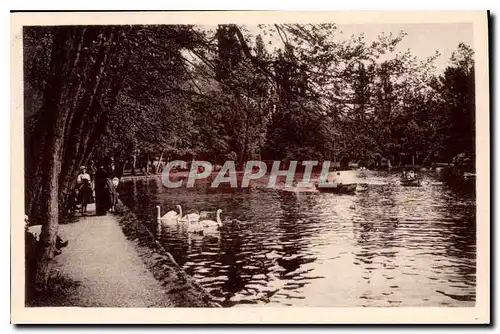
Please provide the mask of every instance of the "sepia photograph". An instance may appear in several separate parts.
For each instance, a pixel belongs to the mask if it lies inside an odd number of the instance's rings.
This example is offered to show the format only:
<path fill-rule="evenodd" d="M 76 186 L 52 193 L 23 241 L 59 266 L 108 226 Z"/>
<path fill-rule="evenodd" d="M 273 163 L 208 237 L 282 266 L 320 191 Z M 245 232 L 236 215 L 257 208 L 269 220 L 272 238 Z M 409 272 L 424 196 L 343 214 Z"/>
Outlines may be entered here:
<path fill-rule="evenodd" d="M 22 323 L 112 322 L 131 323 L 420 323 L 489 323 L 490 190 L 489 155 L 488 12 L 477 12 L 340 12 L 44 13 L 12 13 L 12 177 L 12 321 Z"/>

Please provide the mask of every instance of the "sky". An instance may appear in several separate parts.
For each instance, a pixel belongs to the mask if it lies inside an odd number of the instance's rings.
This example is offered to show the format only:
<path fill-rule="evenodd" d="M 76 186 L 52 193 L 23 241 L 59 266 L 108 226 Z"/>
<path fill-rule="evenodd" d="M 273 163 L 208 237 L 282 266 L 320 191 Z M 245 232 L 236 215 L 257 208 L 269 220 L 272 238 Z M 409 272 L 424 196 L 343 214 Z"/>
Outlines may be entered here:
<path fill-rule="evenodd" d="M 442 72 L 447 66 L 452 53 L 457 47 L 460 42 L 473 46 L 473 29 L 472 24 L 448 23 L 426 24 L 378 24 L 368 25 L 364 24 L 356 25 L 338 25 L 338 29 L 342 31 L 342 35 L 347 39 L 353 34 L 358 35 L 364 33 L 367 41 L 375 40 L 380 33 L 384 32 L 385 34 L 392 33 L 396 36 L 401 30 L 408 33 L 399 44 L 394 52 L 404 52 L 409 48 L 413 55 L 422 60 L 433 55 L 435 51 L 439 51 L 441 55 L 435 62 L 438 72 Z"/>
<path fill-rule="evenodd" d="M 412 54 L 421 60 L 434 55 L 437 50 L 442 55 L 435 62 L 437 74 L 443 72 L 449 62 L 452 52 L 456 50 L 459 43 L 463 42 L 473 47 L 473 26 L 469 23 L 456 23 L 392 24 L 376 24 L 338 24 L 338 33 L 333 37 L 337 39 L 349 39 L 353 34 L 357 36 L 361 34 L 365 34 L 365 41 L 370 42 L 376 40 L 378 35 L 382 33 L 387 35 L 391 33 L 396 37 L 402 29 L 407 34 L 394 51 L 403 53 L 409 48 Z M 245 27 L 253 36 L 262 32 L 257 26 L 247 26 Z M 282 42 L 278 38 L 274 38 L 272 43 L 278 45 Z M 267 37 L 263 36 L 265 41 Z"/>

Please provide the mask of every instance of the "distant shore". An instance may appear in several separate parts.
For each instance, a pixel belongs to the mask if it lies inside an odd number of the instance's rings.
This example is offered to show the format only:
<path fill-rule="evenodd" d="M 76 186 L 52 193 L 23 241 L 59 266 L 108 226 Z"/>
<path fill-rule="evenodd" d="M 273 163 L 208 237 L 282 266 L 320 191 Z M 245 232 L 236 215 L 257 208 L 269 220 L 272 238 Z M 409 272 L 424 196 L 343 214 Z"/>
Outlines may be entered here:
<path fill-rule="evenodd" d="M 146 179 L 150 178 L 161 177 L 161 173 L 157 173 L 159 174 L 149 174 L 131 175 L 126 175 L 121 177 L 121 181 L 125 181 L 137 179 Z"/>

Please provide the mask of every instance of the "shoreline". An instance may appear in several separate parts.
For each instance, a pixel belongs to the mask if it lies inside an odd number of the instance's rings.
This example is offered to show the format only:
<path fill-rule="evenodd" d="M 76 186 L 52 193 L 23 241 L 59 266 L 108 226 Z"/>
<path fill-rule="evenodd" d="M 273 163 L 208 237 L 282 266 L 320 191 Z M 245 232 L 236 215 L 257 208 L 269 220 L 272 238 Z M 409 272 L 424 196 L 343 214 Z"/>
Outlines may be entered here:
<path fill-rule="evenodd" d="M 140 179 L 145 179 L 159 177 L 161 178 L 161 173 L 157 174 L 153 174 L 139 175 L 130 175 L 122 176 L 120 180 L 121 181 L 126 181 Z"/>
<path fill-rule="evenodd" d="M 172 297 L 176 307 L 221 307 L 219 304 L 213 301 L 211 295 L 198 283 L 179 266 L 173 257 L 156 239 L 153 234 L 145 225 L 140 222 L 136 216 L 123 202 L 119 201 L 117 208 L 121 217 L 118 222 L 127 240 L 132 243 L 138 254 L 147 267 L 166 290 L 166 293 Z"/>

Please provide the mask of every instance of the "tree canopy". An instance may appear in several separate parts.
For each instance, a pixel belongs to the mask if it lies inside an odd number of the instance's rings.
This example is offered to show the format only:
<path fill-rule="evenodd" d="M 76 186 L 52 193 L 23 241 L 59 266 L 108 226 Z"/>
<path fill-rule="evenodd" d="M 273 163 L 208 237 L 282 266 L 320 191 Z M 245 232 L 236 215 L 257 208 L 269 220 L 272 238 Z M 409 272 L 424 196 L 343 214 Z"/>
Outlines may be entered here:
<path fill-rule="evenodd" d="M 120 90 L 116 97 L 116 105 L 108 111 L 104 128 L 92 151 L 94 155 L 114 155 L 117 160 L 128 160 L 135 154 L 148 154 L 156 158 L 162 153 L 169 158 L 199 158 L 221 161 L 233 157 L 240 162 L 255 158 L 293 160 L 317 159 L 336 160 L 343 157 L 366 164 L 374 164 L 381 155 L 399 164 L 403 155 L 419 155 L 419 162 L 449 161 L 459 153 L 474 154 L 474 75 L 473 52 L 467 45 L 459 44 L 444 74 L 436 74 L 433 65 L 434 57 L 422 60 L 413 57 L 410 49 L 405 53 L 394 53 L 395 48 L 405 36 L 404 32 L 396 36 L 381 34 L 377 41 L 366 41 L 363 36 L 353 36 L 349 39 L 335 39 L 338 32 L 335 24 L 300 25 L 296 24 L 260 25 L 261 33 L 253 37 L 244 27 L 233 25 L 220 25 L 211 30 L 193 26 L 135 26 L 119 27 L 125 41 L 115 50 L 128 55 L 128 64 L 121 76 Z M 27 117 L 37 113 L 49 64 L 51 37 L 51 30 L 35 28 L 26 31 L 25 48 L 27 56 Z"/>

